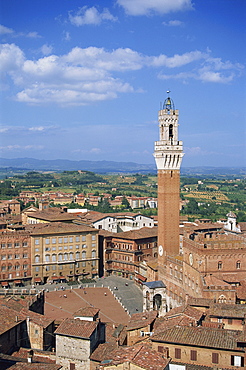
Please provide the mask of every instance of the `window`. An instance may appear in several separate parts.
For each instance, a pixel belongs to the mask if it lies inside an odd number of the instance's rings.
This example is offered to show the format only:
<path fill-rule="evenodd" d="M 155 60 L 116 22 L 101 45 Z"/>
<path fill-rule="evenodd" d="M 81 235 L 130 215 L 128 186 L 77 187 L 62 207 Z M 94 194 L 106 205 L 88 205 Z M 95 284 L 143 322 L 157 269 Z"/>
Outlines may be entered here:
<path fill-rule="evenodd" d="M 59 239 L 58 237 L 58 243 L 60 243 L 60 245 L 63 241 L 64 240 L 60 237 Z"/>
<path fill-rule="evenodd" d="M 8 259 L 12 259 L 12 255 L 8 255 Z"/>
<path fill-rule="evenodd" d="M 92 252 L 92 258 L 96 258 L 96 251 L 94 249 Z"/>
<path fill-rule="evenodd" d="M 82 248 L 86 248 L 87 246 L 88 245 L 84 244 L 83 243 Z"/>
<path fill-rule="evenodd" d="M 23 264 L 23 268 L 25 271 L 28 267 L 28 265 L 27 264 Z"/>
<path fill-rule="evenodd" d="M 238 261 L 236 263 L 236 268 L 239 269 L 241 268 L 241 263 L 242 262 Z"/>
<path fill-rule="evenodd" d="M 20 270 L 20 265 L 18 264 L 15 265 L 15 270 Z"/>
<path fill-rule="evenodd" d="M 96 240 L 96 235 L 92 235 L 92 240 Z"/>
<path fill-rule="evenodd" d="M 232 355 L 231 358 L 231 365 L 233 366 L 244 367 L 244 358 L 240 356 L 236 356 Z"/>
<path fill-rule="evenodd" d="M 82 253 L 82 259 L 85 259 L 86 257 L 86 252 L 84 250 Z"/>
<path fill-rule="evenodd" d="M 70 363 L 70 370 L 75 370 L 75 363 Z"/>
<path fill-rule="evenodd" d="M 68 243 L 68 238 L 66 237 L 64 237 L 64 243 Z"/>
<path fill-rule="evenodd" d="M 58 261 L 62 261 L 62 254 L 59 254 L 58 257 Z"/>
<path fill-rule="evenodd" d="M 35 263 L 39 263 L 40 261 L 40 256 L 35 256 Z"/>
<path fill-rule="evenodd" d="M 6 255 L 2 255 L 2 260 L 6 260 Z"/>
<path fill-rule="evenodd" d="M 35 245 L 39 245 L 39 239 L 35 239 Z"/>
<path fill-rule="evenodd" d="M 64 253 L 64 260 L 68 260 L 68 254 L 66 253 Z"/>
<path fill-rule="evenodd" d="M 79 245 L 76 245 L 76 249 L 79 249 Z"/>
<path fill-rule="evenodd" d="M 27 247 L 28 243 L 27 245 L 27 242 L 23 242 L 22 245 L 23 247 Z"/>
<path fill-rule="evenodd" d="M 20 244 L 21 243 L 17 242 L 14 244 L 15 248 L 21 247 L 20 246 Z"/>
<path fill-rule="evenodd" d="M 82 267 L 86 267 L 86 262 L 82 262 Z"/>
<path fill-rule="evenodd" d="M 73 253 L 69 253 L 69 260 L 73 260 Z"/>
<path fill-rule="evenodd" d="M 220 260 L 218 263 L 218 269 L 221 270 L 222 268 L 222 262 Z"/>
<path fill-rule="evenodd" d="M 37 272 L 39 272 L 39 267 L 37 265 L 35 268 L 36 273 Z"/>
<path fill-rule="evenodd" d="M 23 258 L 28 258 L 28 253 L 23 253 Z"/>
<path fill-rule="evenodd" d="M 7 246 L 8 248 L 12 248 L 12 243 L 8 243 Z"/>
<path fill-rule="evenodd" d="M 48 262 L 50 261 L 50 255 L 45 255 L 45 261 Z"/>
<path fill-rule="evenodd" d="M 190 360 L 195 361 L 197 361 L 197 351 L 193 350 L 191 350 L 190 353 Z"/>
<path fill-rule="evenodd" d="M 71 235 L 69 238 L 69 242 L 72 243 L 73 243 L 73 237 Z"/>
<path fill-rule="evenodd" d="M 52 238 L 52 244 L 56 244 L 56 238 Z"/>
<path fill-rule="evenodd" d="M 163 353 L 164 353 L 164 347 L 162 346 L 158 346 L 158 352 Z"/>
<path fill-rule="evenodd" d="M 83 235 L 82 237 L 82 241 L 86 241 L 86 236 Z"/>
<path fill-rule="evenodd" d="M 1 248 L 6 248 L 6 244 L 4 243 L 2 243 L 1 246 Z"/>
<path fill-rule="evenodd" d="M 175 358 L 177 359 L 181 359 L 181 349 L 179 348 L 175 348 Z"/>
<path fill-rule="evenodd" d="M 50 244 L 50 239 L 48 238 L 45 239 L 45 244 L 48 245 Z"/>
<path fill-rule="evenodd" d="M 78 252 L 76 252 L 76 259 L 79 259 L 80 257 L 80 253 Z"/>
<path fill-rule="evenodd" d="M 92 266 L 95 267 L 96 265 L 96 261 L 92 261 Z"/>
<path fill-rule="evenodd" d="M 219 363 L 219 354 L 217 353 L 212 353 L 212 363 L 217 364 Z"/>
<path fill-rule="evenodd" d="M 20 257 L 20 255 L 19 254 L 15 254 L 15 259 L 19 259 Z"/>
<path fill-rule="evenodd" d="M 56 255 L 54 253 L 52 256 L 52 262 L 56 262 Z"/>
<path fill-rule="evenodd" d="M 79 236 L 76 236 L 76 242 L 79 242 L 80 239 Z"/>

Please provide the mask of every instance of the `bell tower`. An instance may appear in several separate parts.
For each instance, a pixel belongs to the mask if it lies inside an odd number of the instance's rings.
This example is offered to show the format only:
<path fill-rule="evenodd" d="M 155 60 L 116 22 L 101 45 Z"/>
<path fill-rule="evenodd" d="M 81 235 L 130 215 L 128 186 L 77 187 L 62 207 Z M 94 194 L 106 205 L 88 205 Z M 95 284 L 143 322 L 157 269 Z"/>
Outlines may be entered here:
<path fill-rule="evenodd" d="M 158 172 L 158 253 L 158 267 L 160 274 L 164 267 L 165 260 L 167 255 L 176 256 L 179 254 L 179 217 L 180 195 L 180 168 L 183 155 L 183 142 L 178 140 L 178 129 L 179 111 L 175 109 L 173 101 L 169 96 L 170 91 L 167 91 L 168 95 L 158 115 L 159 127 L 159 141 L 155 142 L 155 146 L 154 155 Z"/>

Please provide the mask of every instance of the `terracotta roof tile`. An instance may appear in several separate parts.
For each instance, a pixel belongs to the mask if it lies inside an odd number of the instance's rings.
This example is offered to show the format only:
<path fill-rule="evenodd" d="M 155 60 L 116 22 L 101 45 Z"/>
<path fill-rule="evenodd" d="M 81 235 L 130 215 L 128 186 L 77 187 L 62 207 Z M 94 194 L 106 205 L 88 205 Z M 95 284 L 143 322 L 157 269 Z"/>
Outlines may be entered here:
<path fill-rule="evenodd" d="M 98 232 L 98 230 L 89 226 L 73 224 L 73 223 L 56 222 L 52 222 L 52 223 L 29 225 L 26 228 L 26 230 L 30 231 L 31 235 L 45 235 L 50 234 L 57 233 L 86 232 Z"/>
<path fill-rule="evenodd" d="M 150 339 L 151 340 L 163 342 L 180 344 L 189 345 L 194 345 L 204 347 L 216 348 L 219 349 L 234 350 L 238 349 L 237 344 L 237 340 L 242 332 L 238 331 L 200 327 L 190 327 L 183 326 L 179 327 L 174 327 L 153 335 Z"/>
<path fill-rule="evenodd" d="M 207 312 L 207 315 L 211 317 L 213 316 L 220 317 L 238 318 L 243 319 L 246 315 L 246 307 L 245 305 L 231 304 L 227 304 L 220 303 L 216 304 L 213 304 Z"/>
<path fill-rule="evenodd" d="M 124 232 L 119 232 L 121 233 L 114 234 L 116 238 L 129 239 L 133 240 L 146 238 L 151 237 L 157 237 L 158 233 L 158 228 L 156 227 L 144 227 L 142 228 L 137 230 L 133 230 Z"/>
<path fill-rule="evenodd" d="M 74 319 L 66 318 L 60 325 L 55 332 L 55 334 L 59 334 L 60 335 L 76 337 L 89 339 L 91 335 L 94 331 L 96 328 L 98 324 L 98 322 L 92 321 L 87 321 L 78 319 Z"/>
<path fill-rule="evenodd" d="M 98 314 L 100 310 L 97 308 L 96 308 L 89 306 L 85 306 L 87 307 L 83 307 L 78 310 L 74 313 L 74 318 L 75 316 L 88 317 L 93 317 Z"/>
<path fill-rule="evenodd" d="M 137 313 L 133 314 L 130 319 L 127 326 L 127 331 L 132 330 L 133 330 L 144 327 L 151 324 L 156 319 L 157 315 L 157 311 L 149 311 L 151 312 Z"/>
<path fill-rule="evenodd" d="M 203 315 L 203 312 L 199 310 L 188 305 L 184 305 L 171 309 L 167 314 L 166 312 L 165 318 L 169 319 L 170 318 L 177 316 L 184 316 L 195 319 L 195 320 L 199 321 Z"/>

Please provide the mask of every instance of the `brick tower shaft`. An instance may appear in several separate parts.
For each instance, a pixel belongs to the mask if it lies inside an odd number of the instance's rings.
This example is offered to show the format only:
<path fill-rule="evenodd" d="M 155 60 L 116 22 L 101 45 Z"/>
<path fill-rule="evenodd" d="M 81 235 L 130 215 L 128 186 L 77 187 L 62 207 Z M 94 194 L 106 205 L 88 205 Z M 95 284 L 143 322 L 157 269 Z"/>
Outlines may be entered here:
<path fill-rule="evenodd" d="M 158 252 L 158 264 L 161 270 L 165 262 L 166 255 L 173 256 L 177 256 L 179 253 L 179 216 L 180 194 L 180 168 L 183 155 L 183 142 L 178 140 L 178 127 L 179 111 L 174 108 L 173 102 L 168 96 L 163 105 L 163 109 L 160 110 L 158 115 L 160 140 L 155 143 L 155 150 L 154 155 L 158 171 Z"/>

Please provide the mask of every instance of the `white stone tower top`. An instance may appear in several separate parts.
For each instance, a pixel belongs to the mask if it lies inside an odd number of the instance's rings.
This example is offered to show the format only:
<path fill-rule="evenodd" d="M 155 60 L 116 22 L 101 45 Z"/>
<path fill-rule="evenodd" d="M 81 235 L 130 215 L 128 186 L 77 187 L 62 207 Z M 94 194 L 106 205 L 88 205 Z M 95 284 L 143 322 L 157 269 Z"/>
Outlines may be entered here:
<path fill-rule="evenodd" d="M 181 165 L 182 158 L 184 154 L 183 151 L 183 142 L 178 140 L 178 129 L 179 111 L 175 109 L 172 99 L 168 96 L 163 105 L 163 109 L 160 110 L 158 115 L 160 140 L 155 143 L 155 150 L 154 155 L 158 171 L 159 170 L 179 170 Z"/>

